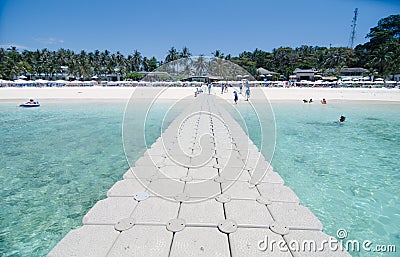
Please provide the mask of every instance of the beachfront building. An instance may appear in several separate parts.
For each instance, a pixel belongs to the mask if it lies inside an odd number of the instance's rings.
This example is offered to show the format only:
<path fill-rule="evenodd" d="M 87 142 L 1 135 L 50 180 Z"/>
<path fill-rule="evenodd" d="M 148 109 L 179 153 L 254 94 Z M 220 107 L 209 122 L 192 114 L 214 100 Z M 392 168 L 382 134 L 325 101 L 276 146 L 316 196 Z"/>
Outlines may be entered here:
<path fill-rule="evenodd" d="M 267 69 L 261 67 L 257 69 L 257 71 L 260 75 L 258 76 L 262 79 L 267 80 L 271 80 L 272 77 L 279 75 L 279 73 L 267 70 Z"/>
<path fill-rule="evenodd" d="M 392 80 L 398 82 L 400 81 L 400 74 L 394 74 L 396 75 L 387 76 L 386 80 Z"/>
<path fill-rule="evenodd" d="M 143 75 L 143 81 L 153 82 L 156 81 L 169 81 L 173 80 L 172 76 L 168 72 L 154 71 L 151 72 L 143 71 L 138 72 L 142 75 Z"/>
<path fill-rule="evenodd" d="M 223 79 L 222 77 L 212 76 L 194 76 L 186 78 L 182 81 L 193 82 L 195 82 L 210 83 L 219 81 Z"/>
<path fill-rule="evenodd" d="M 362 68 L 356 67 L 354 68 L 344 68 L 340 69 L 340 70 L 339 74 L 342 79 L 345 78 L 352 79 L 362 79 L 364 76 L 368 71 L 369 70 Z"/>
<path fill-rule="evenodd" d="M 294 74 L 292 78 L 296 80 L 297 81 L 303 81 L 301 80 L 310 81 L 314 81 L 317 75 L 318 71 L 317 71 L 313 69 L 300 69 L 298 68 L 294 70 Z"/>

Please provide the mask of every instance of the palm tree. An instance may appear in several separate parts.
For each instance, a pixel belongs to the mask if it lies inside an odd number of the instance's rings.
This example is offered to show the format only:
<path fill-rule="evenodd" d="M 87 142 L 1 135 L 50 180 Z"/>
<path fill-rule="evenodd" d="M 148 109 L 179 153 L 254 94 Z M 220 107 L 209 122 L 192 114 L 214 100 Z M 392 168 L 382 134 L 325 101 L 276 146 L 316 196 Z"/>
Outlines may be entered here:
<path fill-rule="evenodd" d="M 140 69 L 140 67 L 142 63 L 142 58 L 141 53 L 137 50 L 135 50 L 133 54 L 133 57 L 132 58 L 134 71 L 139 71 Z"/>
<path fill-rule="evenodd" d="M 142 64 L 143 70 L 147 72 L 148 70 L 149 72 L 149 68 L 148 61 L 147 57 L 144 57 L 142 61 Z"/>
<path fill-rule="evenodd" d="M 217 58 L 212 58 L 210 65 L 212 73 L 212 75 L 215 75 L 221 77 L 225 79 L 227 74 L 225 67 L 229 66 L 227 64 L 228 62 L 221 58 L 219 58 L 215 57 Z M 229 74 L 229 71 L 228 72 Z"/>
<path fill-rule="evenodd" d="M 214 57 L 219 58 L 224 58 L 224 54 L 219 50 L 218 49 L 213 52 L 212 53 Z"/>
<path fill-rule="evenodd" d="M 166 63 L 174 61 L 179 59 L 179 52 L 174 48 L 176 47 L 171 47 L 171 48 L 168 52 L 168 54 L 165 59 L 165 61 Z"/>
<path fill-rule="evenodd" d="M 172 72 L 177 75 L 178 73 L 178 67 L 179 63 L 174 61 L 178 60 L 180 57 L 180 53 L 174 48 L 176 47 L 171 47 L 171 48 L 168 52 L 168 54 L 165 59 L 165 61 L 166 63 L 173 62 L 171 67 L 168 66 L 169 67 L 164 67 L 168 70 L 171 68 Z"/>
<path fill-rule="evenodd" d="M 180 58 L 187 58 L 191 56 L 190 50 L 185 46 L 182 48 L 182 52 L 180 54 Z"/>
<path fill-rule="evenodd" d="M 208 67 L 207 62 L 204 56 L 202 55 L 201 55 L 194 61 L 193 65 L 195 68 L 196 75 L 199 76 L 205 75 L 205 71 L 206 71 Z"/>
<path fill-rule="evenodd" d="M 154 57 L 152 57 L 148 62 L 148 71 L 150 71 L 150 72 L 156 69 L 158 65 L 157 59 Z"/>
<path fill-rule="evenodd" d="M 389 50 L 388 45 L 384 44 L 379 46 L 376 50 L 372 52 L 372 58 L 369 64 L 373 67 L 378 67 L 378 72 L 382 74 L 388 72 L 386 69 L 389 65 L 391 61 L 394 54 Z"/>

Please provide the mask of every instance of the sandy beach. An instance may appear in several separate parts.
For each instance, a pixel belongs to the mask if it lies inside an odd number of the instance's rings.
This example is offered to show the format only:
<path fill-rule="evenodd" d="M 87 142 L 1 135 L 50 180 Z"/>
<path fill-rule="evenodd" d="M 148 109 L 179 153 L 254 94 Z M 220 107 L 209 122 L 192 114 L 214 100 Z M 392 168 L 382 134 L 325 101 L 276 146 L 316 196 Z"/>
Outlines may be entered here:
<path fill-rule="evenodd" d="M 378 88 L 372 89 L 364 88 L 360 89 L 352 88 L 256 88 L 252 88 L 251 99 L 258 99 L 265 98 L 257 91 L 261 89 L 270 101 L 279 101 L 283 100 L 296 101 L 300 101 L 303 99 L 312 99 L 318 102 L 324 98 L 330 101 L 377 101 L 400 102 L 400 89 L 394 89 Z M 0 88 L 0 100 L 19 100 L 24 101 L 28 99 L 33 98 L 39 101 L 48 100 L 66 99 L 83 100 L 87 99 L 94 100 L 128 100 L 131 96 L 135 89 L 134 87 L 98 87 L 83 87 L 53 88 L 49 87 L 43 88 L 32 88 L 28 87 L 20 88 L 11 87 L 5 88 Z M 186 97 L 194 97 L 195 88 L 184 88 L 172 87 L 166 89 L 159 98 L 162 99 L 180 99 Z M 233 88 L 229 88 L 229 92 L 224 94 L 220 94 L 220 88 L 213 88 L 212 93 L 227 99 L 232 99 Z M 154 90 L 154 88 L 146 88 L 146 90 Z"/>

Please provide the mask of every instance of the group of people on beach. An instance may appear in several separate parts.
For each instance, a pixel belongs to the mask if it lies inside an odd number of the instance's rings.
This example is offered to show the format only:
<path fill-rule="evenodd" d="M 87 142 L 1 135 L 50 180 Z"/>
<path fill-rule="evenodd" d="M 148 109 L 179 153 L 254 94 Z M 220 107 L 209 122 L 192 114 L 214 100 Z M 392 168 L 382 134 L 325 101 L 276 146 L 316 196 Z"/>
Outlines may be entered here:
<path fill-rule="evenodd" d="M 195 98 L 198 94 L 207 92 L 208 94 L 212 94 L 211 93 L 213 86 L 211 83 L 207 83 L 209 84 L 203 85 L 200 87 L 196 87 L 195 96 L 194 94 Z M 239 99 L 239 94 L 243 94 L 243 89 L 244 85 L 241 83 L 239 86 L 239 93 L 235 90 L 233 91 L 234 99 L 233 99 L 235 104 L 237 104 Z M 245 94 L 245 101 L 249 101 L 250 95 L 250 87 L 248 83 L 248 81 L 245 86 L 246 87 Z M 232 87 L 231 85 L 227 84 L 221 84 L 221 94 L 226 93 L 228 93 L 228 87 Z"/>
<path fill-rule="evenodd" d="M 250 95 L 250 88 L 251 87 L 247 86 L 245 92 L 245 101 L 249 101 Z M 238 95 L 237 91 L 235 91 L 233 92 L 234 96 L 234 103 L 237 104 L 238 100 Z M 239 86 L 239 91 L 240 89 L 239 93 L 242 94 L 243 86 L 241 83 Z"/>
<path fill-rule="evenodd" d="M 245 101 L 249 101 L 250 95 L 250 88 L 248 87 L 245 92 L 245 99 L 246 97 Z M 233 92 L 234 96 L 234 103 L 237 104 L 238 100 L 238 95 L 237 91 L 235 91 Z M 242 94 L 241 91 L 240 94 Z"/>

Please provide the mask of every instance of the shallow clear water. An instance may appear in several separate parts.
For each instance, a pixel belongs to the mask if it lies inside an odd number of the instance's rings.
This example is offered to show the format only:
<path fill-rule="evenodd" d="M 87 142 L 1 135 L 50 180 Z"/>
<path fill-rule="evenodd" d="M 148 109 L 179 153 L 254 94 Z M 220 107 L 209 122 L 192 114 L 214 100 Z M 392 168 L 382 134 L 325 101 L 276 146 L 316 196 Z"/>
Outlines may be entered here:
<path fill-rule="evenodd" d="M 72 229 L 80 226 L 82 217 L 97 201 L 106 197 L 106 192 L 116 181 L 120 180 L 128 168 L 122 145 L 122 125 L 125 103 L 106 102 L 102 103 L 71 103 L 53 102 L 42 104 L 41 108 L 19 108 L 15 102 L 1 102 L 0 107 L 0 149 L 0 163 L 1 199 L 0 250 L 1 256 L 45 256 L 64 235 Z M 158 121 L 170 105 L 160 103 L 149 116 L 148 122 L 156 125 L 147 126 L 146 141 L 150 144 L 159 137 L 161 125 Z M 129 156 L 139 158 L 145 150 L 131 148 L 134 152 Z"/>
<path fill-rule="evenodd" d="M 371 249 L 377 244 L 397 244 L 397 253 L 400 249 L 400 165 L 400 104 L 367 103 L 359 102 L 357 103 L 333 103 L 328 105 L 293 103 L 274 103 L 273 107 L 275 115 L 277 132 L 275 153 L 272 162 L 273 167 L 283 178 L 288 186 L 292 188 L 299 197 L 302 204 L 310 208 L 313 212 L 324 224 L 324 231 L 335 237 L 338 229 L 345 229 L 349 236 L 342 241 L 346 243 L 347 239 L 360 241 L 369 240 L 373 242 Z M 254 114 L 248 106 L 244 105 L 238 107 L 244 115 L 248 114 L 247 124 L 250 129 L 250 136 L 254 142 L 260 142 L 260 134 L 257 129 L 253 129 L 257 124 Z M 380 256 L 376 253 L 370 253 L 362 250 L 351 252 L 352 256 Z M 346 123 L 341 124 L 334 123 L 342 114 L 347 117 Z M 382 256 L 396 256 L 396 253 L 386 253 Z"/>
<path fill-rule="evenodd" d="M 1 181 L 0 238 L 0 252 L 5 256 L 44 256 L 70 230 L 81 225 L 81 219 L 96 201 L 104 198 L 108 189 L 120 179 L 128 167 L 122 147 L 121 130 L 125 103 L 83 103 L 68 104 L 60 102 L 48 103 L 39 108 L 27 109 L 15 107 L 17 103 L 1 102 L 0 107 L 0 177 Z M 400 161 L 398 157 L 400 150 L 400 104 L 395 104 L 358 103 L 331 103 L 325 106 L 316 103 L 309 105 L 298 103 L 273 103 L 277 127 L 277 144 L 272 164 L 301 200 L 302 204 L 310 208 L 322 222 L 328 234 L 335 235 L 339 228 L 347 229 L 350 239 L 370 240 L 377 244 L 396 244 L 400 248 L 400 169 Z M 255 142 L 261 141 L 255 118 L 244 103 L 237 106 L 245 115 L 250 135 Z M 148 144 L 159 135 L 160 125 L 148 126 Z M 154 111 L 152 120 L 158 124 L 165 105 Z M 340 125 L 332 123 L 343 113 L 348 121 Z M 376 256 L 376 253 L 351 253 L 355 256 Z M 138 149 L 138 158 L 144 149 Z"/>

